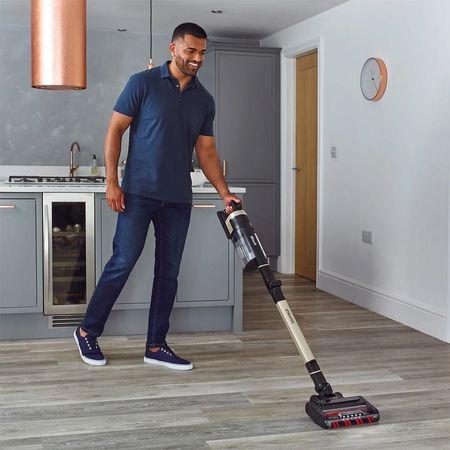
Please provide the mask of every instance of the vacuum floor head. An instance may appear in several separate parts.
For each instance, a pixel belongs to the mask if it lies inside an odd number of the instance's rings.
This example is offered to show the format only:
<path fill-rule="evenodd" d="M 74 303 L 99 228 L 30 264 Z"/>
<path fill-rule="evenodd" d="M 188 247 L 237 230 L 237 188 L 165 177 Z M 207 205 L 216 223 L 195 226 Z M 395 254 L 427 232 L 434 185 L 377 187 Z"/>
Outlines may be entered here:
<path fill-rule="evenodd" d="M 325 429 L 345 427 L 356 425 L 372 424 L 380 419 L 379 411 L 375 407 L 362 397 L 358 396 L 345 398 L 337 395 L 326 402 L 314 394 L 305 406 L 305 411 L 315 423 Z"/>

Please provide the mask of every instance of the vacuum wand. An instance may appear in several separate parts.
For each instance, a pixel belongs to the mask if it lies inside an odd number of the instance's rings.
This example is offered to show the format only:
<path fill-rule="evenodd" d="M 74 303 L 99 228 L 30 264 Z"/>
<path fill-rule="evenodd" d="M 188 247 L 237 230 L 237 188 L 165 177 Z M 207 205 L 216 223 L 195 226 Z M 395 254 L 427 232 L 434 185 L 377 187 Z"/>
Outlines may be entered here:
<path fill-rule="evenodd" d="M 337 428 L 341 426 L 357 425 L 365 423 L 371 423 L 379 420 L 379 411 L 362 397 L 353 397 L 345 398 L 339 393 L 335 393 L 322 372 L 281 290 L 281 281 L 276 279 L 269 265 L 267 257 L 248 217 L 241 204 L 234 201 L 230 204 L 234 210 L 229 214 L 222 210 L 217 213 L 226 235 L 233 243 L 241 259 L 244 268 L 251 269 L 258 269 L 271 296 L 298 350 L 304 361 L 307 370 L 314 384 L 317 395 L 313 395 L 305 407 L 307 413 L 315 423 L 324 428 Z"/>

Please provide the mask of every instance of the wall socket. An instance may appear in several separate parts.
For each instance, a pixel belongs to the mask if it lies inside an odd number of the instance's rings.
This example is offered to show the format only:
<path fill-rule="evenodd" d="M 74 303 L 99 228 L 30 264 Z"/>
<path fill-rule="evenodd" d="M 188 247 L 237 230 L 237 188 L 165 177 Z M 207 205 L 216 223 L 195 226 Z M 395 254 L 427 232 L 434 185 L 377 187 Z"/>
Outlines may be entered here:
<path fill-rule="evenodd" d="M 333 158 L 337 158 L 337 148 L 336 146 L 332 146 L 331 149 L 331 157 Z"/>
<path fill-rule="evenodd" d="M 373 234 L 371 231 L 363 230 L 362 231 L 362 242 L 370 244 L 373 244 Z"/>

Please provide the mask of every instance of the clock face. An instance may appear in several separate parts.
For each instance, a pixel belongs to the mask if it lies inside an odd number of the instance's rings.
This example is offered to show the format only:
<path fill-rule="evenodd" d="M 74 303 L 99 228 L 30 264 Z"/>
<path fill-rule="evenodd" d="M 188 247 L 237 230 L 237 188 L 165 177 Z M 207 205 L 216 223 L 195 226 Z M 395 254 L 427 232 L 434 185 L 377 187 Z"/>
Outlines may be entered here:
<path fill-rule="evenodd" d="M 387 70 L 384 61 L 380 58 L 369 58 L 364 64 L 361 72 L 360 83 L 363 96 L 368 100 L 377 101 L 382 97 L 385 91 L 387 83 Z"/>

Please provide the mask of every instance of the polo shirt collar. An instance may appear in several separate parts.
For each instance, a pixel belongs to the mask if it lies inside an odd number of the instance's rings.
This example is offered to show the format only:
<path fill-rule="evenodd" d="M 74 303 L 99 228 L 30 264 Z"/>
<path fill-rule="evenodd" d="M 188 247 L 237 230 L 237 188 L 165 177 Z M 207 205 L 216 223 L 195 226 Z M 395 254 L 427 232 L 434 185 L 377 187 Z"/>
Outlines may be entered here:
<path fill-rule="evenodd" d="M 174 78 L 170 73 L 169 69 L 169 65 L 171 61 L 170 60 L 165 63 L 166 64 L 161 65 L 161 78 Z M 197 87 L 198 87 L 198 81 L 197 76 L 194 76 L 188 86 Z"/>

